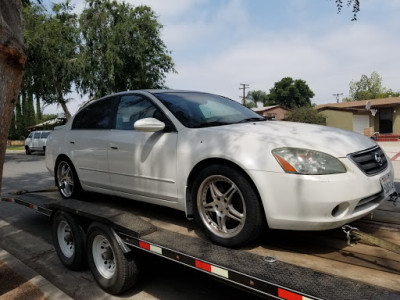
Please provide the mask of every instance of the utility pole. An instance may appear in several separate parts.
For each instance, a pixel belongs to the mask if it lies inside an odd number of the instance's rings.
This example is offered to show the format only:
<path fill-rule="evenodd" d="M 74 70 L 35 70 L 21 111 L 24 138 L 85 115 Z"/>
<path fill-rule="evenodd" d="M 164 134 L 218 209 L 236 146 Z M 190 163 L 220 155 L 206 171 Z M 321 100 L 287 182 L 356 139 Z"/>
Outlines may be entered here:
<path fill-rule="evenodd" d="M 342 93 L 337 93 L 332 95 L 335 96 L 337 101 L 338 104 L 339 102 L 339 96 L 342 96 L 344 94 Z"/>
<path fill-rule="evenodd" d="M 246 88 L 249 88 L 249 84 L 245 84 L 241 83 L 240 85 L 243 87 L 239 88 L 239 90 L 243 90 L 242 103 L 245 107 L 246 103 Z"/>

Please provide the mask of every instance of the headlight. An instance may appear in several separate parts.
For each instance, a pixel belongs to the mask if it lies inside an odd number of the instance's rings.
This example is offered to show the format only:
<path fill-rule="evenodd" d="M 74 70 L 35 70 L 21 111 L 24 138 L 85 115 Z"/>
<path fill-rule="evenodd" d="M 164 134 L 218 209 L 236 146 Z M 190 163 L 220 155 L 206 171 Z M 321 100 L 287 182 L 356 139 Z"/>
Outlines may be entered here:
<path fill-rule="evenodd" d="M 279 148 L 272 150 L 272 153 L 286 173 L 290 173 L 310 175 L 319 175 L 328 174 L 345 173 L 346 169 L 340 161 L 334 157 L 325 153 L 307 149 L 295 148 L 283 148 Z"/>

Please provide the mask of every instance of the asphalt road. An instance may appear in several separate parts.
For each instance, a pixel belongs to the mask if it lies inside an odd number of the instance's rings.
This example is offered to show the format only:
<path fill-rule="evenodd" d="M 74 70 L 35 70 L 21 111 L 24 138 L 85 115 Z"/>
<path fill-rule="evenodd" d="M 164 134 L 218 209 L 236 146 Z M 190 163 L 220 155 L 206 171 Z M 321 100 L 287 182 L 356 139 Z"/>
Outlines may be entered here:
<path fill-rule="evenodd" d="M 51 231 L 51 225 L 47 217 L 27 208 L 11 203 L 0 202 L 0 247 L 8 252 L 35 271 L 72 298 L 77 299 L 118 299 L 122 298 L 133 299 L 250 299 L 257 299 L 254 296 L 232 287 L 216 281 L 206 274 L 193 270 L 154 256 L 145 256 L 141 258 L 141 276 L 137 285 L 131 290 L 119 297 L 113 297 L 102 291 L 97 285 L 89 271 L 76 272 L 66 269 L 59 260 L 52 244 Z M 23 153 L 7 153 L 3 171 L 2 196 L 12 191 L 23 189 L 36 189 L 40 187 L 49 187 L 53 185 L 53 181 L 46 169 L 43 155 L 37 154 L 28 156 Z"/>

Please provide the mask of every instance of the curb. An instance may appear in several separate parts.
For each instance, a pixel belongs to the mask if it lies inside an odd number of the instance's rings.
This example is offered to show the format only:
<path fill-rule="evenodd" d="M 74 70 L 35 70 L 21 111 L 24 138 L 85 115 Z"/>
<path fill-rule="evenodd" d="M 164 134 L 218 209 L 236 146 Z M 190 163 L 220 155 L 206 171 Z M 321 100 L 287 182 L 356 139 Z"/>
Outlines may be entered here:
<path fill-rule="evenodd" d="M 8 252 L 0 248 L 0 261 L 7 265 L 7 267 L 31 284 L 43 293 L 43 296 L 47 299 L 73 299 L 59 289 L 43 277 Z"/>

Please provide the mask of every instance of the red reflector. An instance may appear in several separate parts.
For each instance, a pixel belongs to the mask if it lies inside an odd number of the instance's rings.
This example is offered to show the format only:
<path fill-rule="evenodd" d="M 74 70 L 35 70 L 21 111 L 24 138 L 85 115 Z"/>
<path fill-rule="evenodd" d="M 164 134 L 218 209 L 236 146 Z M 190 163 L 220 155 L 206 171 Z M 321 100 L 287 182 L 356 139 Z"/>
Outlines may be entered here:
<path fill-rule="evenodd" d="M 29 208 L 34 209 L 34 205 L 33 204 L 29 204 Z"/>
<path fill-rule="evenodd" d="M 211 265 L 200 261 L 197 261 L 196 259 L 195 263 L 196 267 L 200 269 L 204 270 L 208 272 L 211 272 Z"/>
<path fill-rule="evenodd" d="M 292 292 L 287 291 L 283 289 L 278 288 L 278 296 L 281 298 L 288 300 L 302 300 L 303 297 L 300 295 L 296 294 Z"/>
<path fill-rule="evenodd" d="M 140 241 L 139 242 L 139 247 L 143 248 L 147 250 L 150 250 L 150 244 Z"/>

